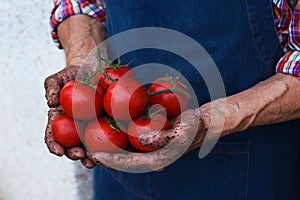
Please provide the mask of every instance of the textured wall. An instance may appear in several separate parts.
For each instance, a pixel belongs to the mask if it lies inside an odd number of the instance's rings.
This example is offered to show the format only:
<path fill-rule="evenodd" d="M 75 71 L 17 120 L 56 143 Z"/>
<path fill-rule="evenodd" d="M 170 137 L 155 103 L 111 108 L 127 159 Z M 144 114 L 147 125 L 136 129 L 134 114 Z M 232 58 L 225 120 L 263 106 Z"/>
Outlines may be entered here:
<path fill-rule="evenodd" d="M 61 69 L 64 64 L 64 59 L 63 52 L 58 50 L 52 42 L 49 34 L 50 30 L 48 24 L 49 14 L 52 4 L 52 0 L 33 0 L 29 1 L 7 0 L 0 3 L 0 64 L 1 68 L 0 83 L 0 113 L 1 111 L 0 130 L 0 199 L 11 200 L 38 200 L 55 200 L 79 199 L 77 192 L 78 183 L 83 179 L 79 177 L 85 176 L 85 171 L 81 170 L 79 175 L 75 176 L 75 168 L 78 172 L 78 166 L 65 158 L 59 158 L 54 156 L 49 153 L 43 141 L 43 137 L 46 120 L 47 106 L 44 98 L 43 81 L 45 77 Z"/>

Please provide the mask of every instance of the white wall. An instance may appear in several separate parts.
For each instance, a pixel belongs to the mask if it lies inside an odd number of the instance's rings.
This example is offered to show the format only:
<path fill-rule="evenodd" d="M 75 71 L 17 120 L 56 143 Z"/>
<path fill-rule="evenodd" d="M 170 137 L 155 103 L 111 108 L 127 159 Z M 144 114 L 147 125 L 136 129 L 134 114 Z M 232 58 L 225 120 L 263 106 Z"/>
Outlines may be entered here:
<path fill-rule="evenodd" d="M 59 200 L 78 199 L 76 178 L 74 174 L 75 165 L 70 161 L 65 158 L 59 158 L 49 153 L 44 142 L 44 130 L 46 123 L 47 106 L 44 96 L 43 82 L 45 77 L 61 69 L 64 65 L 64 59 L 63 52 L 58 50 L 50 38 L 50 29 L 48 25 L 49 15 L 52 4 L 52 0 L 33 0 L 27 1 L 13 0 L 1 1 L 0 8 L 0 78 L 0 113 L 1 118 L 0 123 L 0 199 L 11 200 L 33 200 L 37 199 L 50 200 L 54 199 Z"/>

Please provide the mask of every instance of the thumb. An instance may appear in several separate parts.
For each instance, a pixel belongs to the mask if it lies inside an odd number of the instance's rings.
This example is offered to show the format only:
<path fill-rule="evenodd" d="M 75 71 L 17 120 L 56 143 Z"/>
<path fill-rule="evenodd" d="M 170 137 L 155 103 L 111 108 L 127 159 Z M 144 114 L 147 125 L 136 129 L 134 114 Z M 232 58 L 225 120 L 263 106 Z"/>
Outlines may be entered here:
<path fill-rule="evenodd" d="M 51 108 L 51 107 L 55 107 L 59 105 L 59 97 L 60 91 L 63 85 L 62 79 L 61 81 L 55 74 L 46 78 L 44 83 L 44 87 L 46 91 L 45 98 L 46 96 L 48 106 Z"/>
<path fill-rule="evenodd" d="M 167 130 L 162 131 L 156 130 L 152 131 L 148 131 L 140 135 L 139 140 L 140 144 L 144 146 L 148 146 L 152 147 L 161 148 L 167 145 L 170 141 L 171 140 L 176 137 L 176 131 L 172 130 L 174 129 L 169 129 Z"/>
<path fill-rule="evenodd" d="M 69 81 L 75 79 L 79 68 L 78 66 L 69 66 L 58 72 L 46 78 L 44 82 L 44 87 L 46 92 L 45 96 L 49 107 L 55 107 L 59 105 L 59 96 L 61 88 Z"/>

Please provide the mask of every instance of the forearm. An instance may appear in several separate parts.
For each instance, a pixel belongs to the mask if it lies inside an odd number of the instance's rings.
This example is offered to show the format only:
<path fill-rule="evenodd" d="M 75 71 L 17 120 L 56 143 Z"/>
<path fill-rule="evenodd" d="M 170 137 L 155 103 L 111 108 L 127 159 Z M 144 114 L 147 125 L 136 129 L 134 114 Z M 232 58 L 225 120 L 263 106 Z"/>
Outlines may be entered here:
<path fill-rule="evenodd" d="M 207 127 L 212 127 L 212 133 L 215 134 L 213 128 L 218 127 L 217 123 L 223 120 L 224 121 L 224 125 L 222 129 L 221 135 L 226 135 L 230 133 L 244 130 L 252 126 L 266 125 L 300 118 L 300 81 L 296 78 L 290 75 L 281 74 L 277 74 L 262 82 L 244 91 L 229 97 L 211 102 L 200 107 L 201 117 L 204 120 Z M 214 119 L 211 118 L 213 112 L 215 112 L 217 117 Z"/>
<path fill-rule="evenodd" d="M 86 15 L 73 15 L 68 18 L 59 24 L 57 30 L 60 41 L 65 52 L 66 58 L 66 65 L 69 66 L 73 65 L 80 66 L 88 54 L 92 50 L 99 44 L 106 39 L 106 30 L 104 26 L 98 21 Z"/>

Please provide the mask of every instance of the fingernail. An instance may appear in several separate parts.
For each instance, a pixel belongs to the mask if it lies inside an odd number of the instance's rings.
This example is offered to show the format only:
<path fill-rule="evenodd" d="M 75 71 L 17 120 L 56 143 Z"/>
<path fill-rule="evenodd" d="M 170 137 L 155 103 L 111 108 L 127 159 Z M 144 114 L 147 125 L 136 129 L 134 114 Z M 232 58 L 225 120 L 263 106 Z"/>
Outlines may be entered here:
<path fill-rule="evenodd" d="M 76 151 L 74 155 L 77 157 L 75 158 L 80 158 L 81 156 L 80 152 Z"/>
<path fill-rule="evenodd" d="M 58 152 L 56 148 L 53 148 L 52 151 L 54 154 L 58 154 Z"/>
<path fill-rule="evenodd" d="M 87 169 L 92 169 L 95 165 L 93 163 L 89 162 L 85 162 L 84 165 Z"/>
<path fill-rule="evenodd" d="M 141 135 L 139 139 L 140 144 L 142 145 L 146 145 L 150 143 L 151 143 L 151 137 L 147 136 L 145 136 Z"/>

